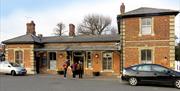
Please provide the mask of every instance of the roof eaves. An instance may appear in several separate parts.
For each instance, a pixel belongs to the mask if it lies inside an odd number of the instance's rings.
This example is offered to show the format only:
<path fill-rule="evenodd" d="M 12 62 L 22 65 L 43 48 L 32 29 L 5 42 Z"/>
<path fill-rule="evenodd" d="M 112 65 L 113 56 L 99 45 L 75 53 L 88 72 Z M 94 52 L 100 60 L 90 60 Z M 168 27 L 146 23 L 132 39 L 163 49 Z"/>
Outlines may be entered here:
<path fill-rule="evenodd" d="M 180 11 L 176 11 L 172 12 L 163 12 L 155 13 L 151 13 L 137 14 L 132 14 L 128 15 L 124 14 L 125 15 L 119 15 L 117 16 L 117 20 L 121 19 L 122 18 L 126 18 L 139 17 L 144 17 L 153 16 L 157 16 L 170 15 L 175 15 L 176 16 L 179 12 Z"/>

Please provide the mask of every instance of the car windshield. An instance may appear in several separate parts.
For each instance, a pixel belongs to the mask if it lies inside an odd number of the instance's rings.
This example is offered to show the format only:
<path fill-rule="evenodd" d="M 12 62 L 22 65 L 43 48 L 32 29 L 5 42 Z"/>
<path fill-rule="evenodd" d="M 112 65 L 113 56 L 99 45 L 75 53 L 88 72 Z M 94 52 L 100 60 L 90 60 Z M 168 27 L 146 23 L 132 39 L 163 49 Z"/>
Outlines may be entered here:
<path fill-rule="evenodd" d="M 16 63 L 9 63 L 14 67 L 20 67 L 20 65 Z"/>

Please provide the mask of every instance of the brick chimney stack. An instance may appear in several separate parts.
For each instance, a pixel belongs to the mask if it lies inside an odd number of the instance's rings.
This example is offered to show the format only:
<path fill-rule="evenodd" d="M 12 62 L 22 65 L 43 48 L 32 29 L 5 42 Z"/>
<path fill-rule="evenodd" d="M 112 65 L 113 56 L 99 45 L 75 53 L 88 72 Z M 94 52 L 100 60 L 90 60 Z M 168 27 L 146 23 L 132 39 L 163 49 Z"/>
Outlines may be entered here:
<path fill-rule="evenodd" d="M 35 25 L 34 21 L 30 21 L 32 22 L 26 24 L 27 28 L 27 30 L 26 34 L 31 34 L 36 35 L 35 29 Z"/>
<path fill-rule="evenodd" d="M 69 24 L 69 36 L 75 36 L 75 28 L 74 24 Z"/>
<path fill-rule="evenodd" d="M 120 12 L 122 16 L 125 12 L 125 6 L 123 2 L 120 7 Z"/>

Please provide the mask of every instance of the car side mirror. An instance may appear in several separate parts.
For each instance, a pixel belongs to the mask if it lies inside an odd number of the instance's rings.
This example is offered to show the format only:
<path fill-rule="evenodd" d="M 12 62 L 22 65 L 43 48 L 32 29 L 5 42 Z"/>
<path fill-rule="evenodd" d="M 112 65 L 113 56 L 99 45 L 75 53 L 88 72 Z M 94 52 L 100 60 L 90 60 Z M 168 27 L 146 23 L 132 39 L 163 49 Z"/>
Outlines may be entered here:
<path fill-rule="evenodd" d="M 8 65 L 9 68 L 12 66 Z"/>

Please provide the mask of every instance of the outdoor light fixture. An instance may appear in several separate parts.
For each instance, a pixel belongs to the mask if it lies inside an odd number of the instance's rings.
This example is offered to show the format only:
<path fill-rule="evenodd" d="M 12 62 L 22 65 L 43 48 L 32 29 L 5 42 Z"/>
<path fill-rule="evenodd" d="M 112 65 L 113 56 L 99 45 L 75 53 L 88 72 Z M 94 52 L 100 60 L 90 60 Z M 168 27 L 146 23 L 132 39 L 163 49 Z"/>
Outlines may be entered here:
<path fill-rule="evenodd" d="M 100 56 L 97 54 L 95 54 L 95 57 L 98 58 Z"/>
<path fill-rule="evenodd" d="M 60 58 L 64 57 L 63 56 L 63 54 L 60 54 Z"/>

